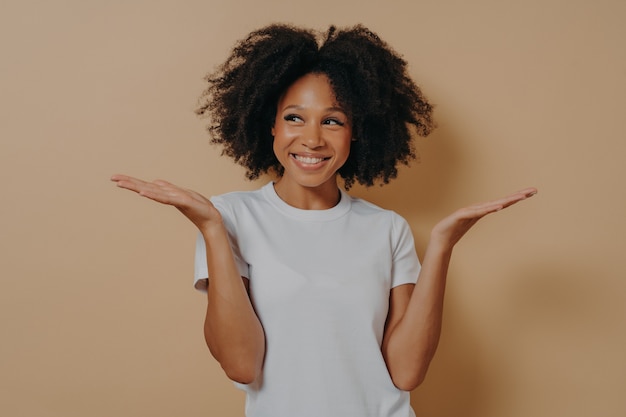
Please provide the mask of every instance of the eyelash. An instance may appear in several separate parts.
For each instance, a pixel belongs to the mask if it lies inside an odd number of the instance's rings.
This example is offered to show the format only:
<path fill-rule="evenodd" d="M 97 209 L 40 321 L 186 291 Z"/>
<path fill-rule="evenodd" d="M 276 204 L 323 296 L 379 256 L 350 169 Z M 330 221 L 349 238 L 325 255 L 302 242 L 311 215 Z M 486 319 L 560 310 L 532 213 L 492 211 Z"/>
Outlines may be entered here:
<path fill-rule="evenodd" d="M 333 122 L 331 123 L 340 126 L 344 126 L 344 122 L 341 121 L 337 119 L 331 118 L 324 120 L 325 125 L 326 124 L 328 124 L 328 122 Z"/>
<path fill-rule="evenodd" d="M 335 118 L 327 118 L 329 119 L 324 119 L 323 123 L 326 124 L 332 124 L 340 126 L 344 126 L 346 124 L 345 123 Z M 302 118 L 300 116 L 293 114 L 289 114 L 285 116 L 284 115 L 284 120 L 294 122 L 300 120 L 301 122 Z"/>
<path fill-rule="evenodd" d="M 301 117 L 298 116 L 294 114 L 289 114 L 285 116 L 284 115 L 284 120 L 287 121 L 298 121 L 295 119 L 302 120 Z"/>

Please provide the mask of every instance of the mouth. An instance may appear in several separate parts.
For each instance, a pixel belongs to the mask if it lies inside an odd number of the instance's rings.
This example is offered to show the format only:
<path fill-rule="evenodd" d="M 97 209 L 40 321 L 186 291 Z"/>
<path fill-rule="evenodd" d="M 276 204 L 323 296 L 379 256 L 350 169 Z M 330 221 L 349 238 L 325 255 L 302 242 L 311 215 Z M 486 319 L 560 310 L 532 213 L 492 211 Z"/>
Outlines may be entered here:
<path fill-rule="evenodd" d="M 330 157 L 318 157 L 304 156 L 295 154 L 291 154 L 291 157 L 301 163 L 310 165 L 314 165 L 330 159 Z"/>

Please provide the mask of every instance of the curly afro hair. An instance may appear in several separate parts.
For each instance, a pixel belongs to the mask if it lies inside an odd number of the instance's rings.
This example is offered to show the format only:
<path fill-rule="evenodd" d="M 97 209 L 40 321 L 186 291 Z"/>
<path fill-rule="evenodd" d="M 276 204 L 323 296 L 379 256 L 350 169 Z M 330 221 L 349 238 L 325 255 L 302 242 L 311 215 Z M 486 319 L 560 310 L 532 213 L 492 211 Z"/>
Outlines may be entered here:
<path fill-rule="evenodd" d="M 279 99 L 293 82 L 309 72 L 327 75 L 339 103 L 346 111 L 351 120 L 354 138 L 348 159 L 338 172 L 348 189 L 356 182 L 369 187 L 378 181 L 385 183 L 396 177 L 399 162 L 406 165 L 416 156 L 411 139 L 412 130 L 420 136 L 426 136 L 433 130 L 432 107 L 407 73 L 406 62 L 388 45 L 374 33 L 360 25 L 345 29 L 338 29 L 332 26 L 323 34 L 283 24 L 276 24 L 254 31 L 237 43 L 226 61 L 213 73 L 206 76 L 209 86 L 201 96 L 197 114 L 208 117 L 211 143 L 222 145 L 224 154 L 229 156 L 247 169 L 246 178 L 254 179 L 270 171 L 282 176 L 283 169 L 273 152 L 271 129 L 274 123 Z"/>

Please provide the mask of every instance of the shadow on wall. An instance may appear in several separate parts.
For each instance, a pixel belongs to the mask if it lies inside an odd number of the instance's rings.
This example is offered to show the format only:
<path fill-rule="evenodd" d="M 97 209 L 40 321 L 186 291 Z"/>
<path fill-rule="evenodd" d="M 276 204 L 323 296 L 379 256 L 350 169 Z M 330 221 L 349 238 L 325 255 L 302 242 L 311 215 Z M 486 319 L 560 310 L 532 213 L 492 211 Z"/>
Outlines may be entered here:
<path fill-rule="evenodd" d="M 463 294 L 450 290 L 447 295 L 442 340 L 425 382 L 412 394 L 412 405 L 417 415 L 436 417 L 483 417 L 487 409 L 501 398 L 502 390 L 512 389 L 517 383 L 516 369 L 508 365 L 520 353 L 519 349 L 510 351 L 500 345 L 490 346 L 491 341 L 482 339 L 485 333 L 484 324 L 473 320 L 466 310 Z M 470 146 L 460 133 L 453 130 L 454 124 L 438 118 L 439 127 L 428 138 L 416 138 L 418 158 L 409 168 L 402 167 L 397 179 L 382 187 L 376 186 L 368 188 L 356 186 L 351 190 L 352 194 L 399 213 L 411 224 L 418 254 L 423 257 L 431 228 L 442 218 L 457 208 L 458 202 L 473 197 L 466 195 L 473 184 L 467 184 L 467 173 L 478 169 L 473 161 L 464 159 L 466 147 Z M 521 273 L 517 280 L 527 288 L 509 301 L 510 309 L 501 312 L 502 326 L 497 325 L 496 331 L 511 322 L 532 327 L 527 311 L 534 302 L 534 292 L 543 292 L 552 278 L 544 272 L 539 274 L 535 270 L 534 277 L 543 276 L 538 282 L 529 281 L 527 274 Z M 492 355 L 492 349 L 501 349 L 501 359 L 495 364 Z M 509 328 L 511 340 L 517 340 L 515 328 Z M 522 294 L 526 294 L 527 300 L 518 299 Z"/>
<path fill-rule="evenodd" d="M 506 278 L 508 283 L 501 299 L 493 304 L 488 324 L 473 320 L 461 293 L 451 291 L 447 296 L 441 344 L 424 383 L 412 393 L 412 404 L 417 416 L 442 417 L 483 417 L 503 404 L 514 410 L 547 409 L 558 406 L 553 392 L 537 386 L 537 381 L 567 392 L 572 412 L 581 411 L 595 374 L 610 375 L 612 363 L 602 358 L 595 359 L 589 369 L 575 357 L 587 358 L 599 348 L 593 344 L 606 344 L 610 349 L 610 341 L 603 337 L 615 318 L 605 314 L 607 304 L 619 305 L 619 297 L 589 280 L 593 274 L 584 265 L 577 265 L 560 260 L 537 259 Z M 606 393 L 608 405 L 613 400 L 611 393 Z M 572 363 L 578 363 L 581 367 L 571 367 Z M 588 410 L 590 415 L 597 415 L 594 411 Z M 576 386 L 585 387 L 582 392 Z"/>
<path fill-rule="evenodd" d="M 465 145 L 462 136 L 452 129 L 452 124 L 438 118 L 439 127 L 427 138 L 417 138 L 417 160 L 408 168 L 402 167 L 397 179 L 382 187 L 378 186 L 367 188 L 355 186 L 350 194 L 361 197 L 381 206 L 398 212 L 411 224 L 418 254 L 422 258 L 427 244 L 431 228 L 441 219 L 456 208 L 456 200 L 465 198 L 462 194 L 465 187 L 465 172 L 472 169 L 471 162 L 463 159 Z M 480 348 L 471 324 L 458 306 L 462 304 L 454 293 L 447 294 L 442 341 L 424 384 L 412 394 L 412 405 L 418 416 L 451 416 L 478 417 L 489 384 L 498 382 L 489 380 L 490 376 L 484 374 L 488 367 L 483 364 L 488 360 Z"/>
<path fill-rule="evenodd" d="M 352 195 L 363 198 L 373 203 L 398 212 L 410 223 L 415 237 L 418 254 L 422 255 L 426 245 L 430 230 L 435 223 L 449 213 L 451 207 L 455 206 L 453 197 L 462 190 L 463 180 L 464 164 L 461 157 L 463 145 L 457 134 L 442 120 L 438 120 L 439 126 L 431 135 L 425 138 L 420 137 L 416 138 L 416 148 L 417 160 L 411 162 L 409 167 L 400 165 L 398 177 L 384 186 L 377 185 L 367 188 L 356 184 L 350 191 Z"/>
<path fill-rule="evenodd" d="M 492 376 L 485 373 L 492 369 L 486 362 L 490 359 L 485 357 L 485 352 L 481 351 L 470 321 L 465 319 L 460 309 L 453 307 L 445 310 L 444 329 L 440 345 L 426 377 L 425 382 L 412 393 L 411 402 L 417 416 L 442 417 L 476 417 L 483 416 L 484 405 L 489 389 L 489 385 L 497 382 Z M 449 294 L 446 304 L 452 306 L 457 305 L 457 300 Z"/>

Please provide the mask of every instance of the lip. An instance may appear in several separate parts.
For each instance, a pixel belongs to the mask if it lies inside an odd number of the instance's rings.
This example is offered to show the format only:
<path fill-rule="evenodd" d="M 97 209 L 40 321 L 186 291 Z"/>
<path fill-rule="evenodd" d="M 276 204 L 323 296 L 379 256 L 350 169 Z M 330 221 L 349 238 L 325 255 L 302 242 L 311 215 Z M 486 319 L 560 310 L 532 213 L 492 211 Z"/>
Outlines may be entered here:
<path fill-rule="evenodd" d="M 317 169 L 322 166 L 326 164 L 331 158 L 330 156 L 315 154 L 302 154 L 290 153 L 289 156 L 292 161 L 302 169 L 311 170 Z"/>

